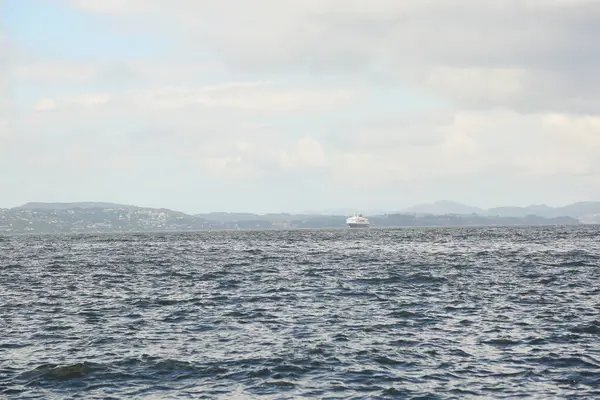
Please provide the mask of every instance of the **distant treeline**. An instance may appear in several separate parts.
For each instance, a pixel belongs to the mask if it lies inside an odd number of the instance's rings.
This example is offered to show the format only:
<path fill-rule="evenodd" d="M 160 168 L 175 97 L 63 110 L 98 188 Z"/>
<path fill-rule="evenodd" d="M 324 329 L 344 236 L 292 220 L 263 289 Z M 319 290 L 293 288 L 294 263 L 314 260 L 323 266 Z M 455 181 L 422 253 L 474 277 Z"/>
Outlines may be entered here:
<path fill-rule="evenodd" d="M 0 233 L 70 233 L 168 231 L 188 231 L 212 229 L 247 229 L 342 228 L 346 227 L 346 216 L 271 214 L 264 215 L 246 214 L 219 214 L 191 215 L 171 210 L 111 205 L 110 208 L 98 207 L 80 207 L 68 208 L 63 206 L 54 208 L 44 207 L 30 209 L 26 208 L 0 209 Z M 569 217 L 546 218 L 533 215 L 522 217 L 495 217 L 475 215 L 426 215 L 397 213 L 369 217 L 372 227 L 458 227 L 463 226 L 576 225 L 580 223 L 577 219 Z"/>

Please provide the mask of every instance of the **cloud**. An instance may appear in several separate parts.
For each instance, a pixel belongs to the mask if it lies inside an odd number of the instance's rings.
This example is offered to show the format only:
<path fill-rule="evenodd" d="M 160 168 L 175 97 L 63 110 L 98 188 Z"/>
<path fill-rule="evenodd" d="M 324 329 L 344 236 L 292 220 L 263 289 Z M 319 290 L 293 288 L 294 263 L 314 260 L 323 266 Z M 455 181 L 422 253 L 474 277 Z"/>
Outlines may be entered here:
<path fill-rule="evenodd" d="M 82 20 L 93 15 L 104 29 L 131 34 L 122 28 L 135 23 L 135 35 L 143 35 L 141 20 L 152 37 L 165 37 L 173 46 L 147 57 L 122 55 L 118 57 L 49 57 L 43 50 L 11 52 L 10 62 L 0 62 L 1 100 L 15 110 L 0 116 L 0 131 L 11 125 L 11 152 L 3 159 L 36 179 L 57 180 L 55 191 L 86 179 L 114 176 L 116 191 L 128 192 L 130 186 L 167 187 L 201 183 L 215 194 L 220 184 L 233 189 L 252 184 L 285 192 L 300 187 L 324 196 L 331 191 L 330 202 L 350 202 L 362 193 L 381 193 L 381 198 L 399 198 L 409 203 L 468 195 L 484 203 L 522 190 L 524 199 L 542 196 L 565 199 L 572 188 L 574 196 L 600 195 L 594 180 L 600 179 L 599 79 L 600 46 L 595 39 L 600 14 L 600 3 L 581 1 L 482 1 L 466 0 L 432 1 L 286 0 L 224 1 L 182 0 L 172 3 L 156 0 L 63 0 L 77 10 Z M 0 43 L 0 57 L 7 57 L 8 43 Z M 492 181 L 497 183 L 497 193 L 488 190 Z"/>
<path fill-rule="evenodd" d="M 21 55 L 13 67 L 11 79 L 17 84 L 24 85 L 71 85 L 116 85 L 127 88 L 148 85 L 171 85 L 175 83 L 186 84 L 217 73 L 223 73 L 223 67 L 216 62 L 177 62 L 173 60 L 151 60 L 129 59 L 98 61 L 76 61 L 60 59 L 48 59 L 36 57 L 26 57 Z"/>
<path fill-rule="evenodd" d="M 156 89 L 128 91 L 111 94 L 107 93 L 88 94 L 81 96 L 62 98 L 43 98 L 38 100 L 35 106 L 35 111 L 53 111 L 59 109 L 69 109 L 73 111 L 114 106 L 121 107 L 125 106 L 133 110 L 149 112 L 191 108 L 202 108 L 231 109 L 254 112 L 273 112 L 277 113 L 296 112 L 320 112 L 350 105 L 357 97 L 357 93 L 350 90 L 340 89 L 311 89 L 299 88 L 293 89 L 271 88 L 271 84 L 260 82 L 241 82 L 202 87 L 195 89 L 187 86 L 181 87 L 164 87 Z"/>
<path fill-rule="evenodd" d="M 512 111 L 502 110 L 495 110 L 481 113 L 467 112 L 457 115 L 452 125 L 446 128 L 450 138 L 467 141 L 453 148 L 451 144 L 448 149 L 457 159 L 476 161 L 468 170 L 480 172 L 486 169 L 492 169 L 510 174 L 516 178 L 530 179 L 541 179 L 559 174 L 568 179 L 599 172 L 600 163 L 595 155 L 600 148 L 598 118 L 585 116 L 549 113 L 522 115 Z"/>
<path fill-rule="evenodd" d="M 80 116 L 89 122 L 70 121 L 50 124 L 52 131 L 43 128 L 48 122 L 39 121 L 20 142 L 18 164 L 21 171 L 29 170 L 40 176 L 48 173 L 73 183 L 108 175 L 114 176 L 114 181 L 146 182 L 154 175 L 156 185 L 210 178 L 213 185 L 245 187 L 253 182 L 267 188 L 277 185 L 281 190 L 304 181 L 308 191 L 325 184 L 349 196 L 348 191 L 385 191 L 395 193 L 402 188 L 424 187 L 406 198 L 421 202 L 428 192 L 445 199 L 439 188 L 451 183 L 450 192 L 464 190 L 459 182 L 467 182 L 471 192 L 477 185 L 483 187 L 485 181 L 507 181 L 514 186 L 527 182 L 541 194 L 539 186 L 544 181 L 546 191 L 556 193 L 557 187 L 568 188 L 572 185 L 593 185 L 599 176 L 600 124 L 598 118 L 567 114 L 544 113 L 524 115 L 508 110 L 468 111 L 456 112 L 453 116 L 422 118 L 421 123 L 400 127 L 391 123 L 387 137 L 382 123 L 376 125 L 379 136 L 366 136 L 350 145 L 340 146 L 308 131 L 296 138 L 290 134 L 290 125 L 250 123 L 251 119 L 205 113 L 199 122 L 194 120 L 194 112 L 182 114 L 176 123 L 162 122 L 162 126 L 153 126 L 152 119 L 144 119 L 145 125 L 136 129 L 129 129 L 121 123 L 127 111 L 114 120 L 105 120 L 98 108 L 93 108 Z M 328 129 L 336 137 L 361 137 L 357 132 L 368 132 L 367 124 L 352 130 L 345 124 L 331 124 Z M 385 140 L 399 131 L 405 140 Z M 582 198 L 594 186 L 571 194 Z M 431 132 L 427 140 L 419 141 L 420 132 Z M 486 193 L 479 193 L 480 199 L 486 199 Z M 439 189 L 426 191 L 427 185 Z M 497 184 L 507 190 L 512 186 Z M 495 193 L 496 199 L 507 196 Z M 64 129 L 54 133 L 57 126 Z M 95 127 L 88 121 L 97 121 Z"/>
<path fill-rule="evenodd" d="M 73 84 L 88 83 L 97 76 L 99 72 L 97 67 L 89 65 L 79 65 L 70 62 L 53 60 L 43 61 L 34 62 L 32 61 L 19 63 L 13 70 L 12 79 L 19 83 L 30 84 L 69 83 Z"/>
<path fill-rule="evenodd" d="M 266 140 L 257 146 L 238 146 L 236 154 L 242 159 L 275 159 L 280 162 L 271 162 L 263 172 L 273 172 L 275 168 L 285 169 L 309 169 L 318 167 L 324 175 L 337 182 L 362 187 L 376 188 L 389 187 L 402 182 L 417 183 L 421 181 L 502 175 L 523 180 L 552 178 L 559 175 L 567 179 L 597 176 L 600 165 L 597 155 L 600 150 L 600 118 L 594 118 L 560 114 L 539 114 L 524 116 L 507 110 L 494 110 L 485 112 L 465 112 L 456 114 L 454 118 L 443 123 L 431 124 L 429 130 L 436 133 L 435 139 L 427 143 L 390 144 L 384 151 L 378 143 L 367 144 L 345 149 L 334 146 L 325 146 L 315 138 L 305 137 L 292 144 Z M 418 136 L 418 131 L 403 132 L 406 137 Z"/>
<path fill-rule="evenodd" d="M 284 151 L 280 156 L 280 163 L 283 168 L 305 168 L 322 167 L 327 164 L 327 159 L 324 148 L 320 142 L 311 137 L 303 137 L 295 143 L 289 151 Z"/>
<path fill-rule="evenodd" d="M 175 87 L 38 100 L 28 121 L 30 135 L 41 134 L 35 139 L 40 149 L 50 150 L 42 157 L 35 157 L 34 166 L 64 170 L 75 167 L 79 170 L 126 170 L 142 173 L 162 158 L 164 163 L 183 169 L 188 167 L 233 181 L 256 180 L 267 182 L 282 176 L 318 171 L 318 178 L 357 189 L 391 188 L 399 184 L 500 174 L 522 180 L 551 178 L 559 175 L 567 179 L 597 175 L 599 163 L 596 156 L 600 150 L 600 118 L 566 113 L 544 113 L 524 114 L 508 109 L 425 112 L 403 117 L 385 118 L 377 114 L 354 125 L 343 121 L 328 124 L 329 138 L 307 132 L 306 116 L 330 110 L 343 110 L 365 97 L 352 90 L 311 90 L 304 88 L 282 87 L 270 82 L 237 82 L 198 87 Z M 274 124 L 270 118 L 283 116 L 301 117 L 300 136 L 289 135 L 297 120 Z M 70 146 L 58 145 L 57 136 L 69 140 Z M 60 128 L 60 132 L 50 133 L 47 127 Z M 30 136 L 21 140 L 23 146 L 31 140 Z M 89 121 L 103 121 L 95 127 Z M 142 124 L 123 122 L 141 120 Z M 29 146 L 29 154 L 37 150 Z"/>
<path fill-rule="evenodd" d="M 1 154 L 1 148 L 6 147 L 11 135 L 12 115 L 13 110 L 12 87 L 10 76 L 11 71 L 10 66 L 11 61 L 10 56 L 9 45 L 0 31 L 0 156 Z"/>
<path fill-rule="evenodd" d="M 123 1 L 104 3 L 89 0 L 73 2 L 84 10 L 119 15 L 126 13 L 158 16 L 187 43 L 187 52 L 200 48 L 223 60 L 231 69 L 270 73 L 301 70 L 339 74 L 353 73 L 363 77 L 370 73 L 399 84 L 412 85 L 450 99 L 460 106 L 504 106 L 531 111 L 553 111 L 588 112 L 598 106 L 595 94 L 600 89 L 594 75 L 600 64 L 600 44 L 595 40 L 600 12 L 600 3 L 589 1 L 493 1 L 455 0 L 442 2 L 424 1 L 367 1 L 315 0 L 302 2 L 259 0 L 250 3 L 239 0 L 216 2 L 200 1 L 179 1 L 176 6 L 157 1 L 134 3 Z"/>
<path fill-rule="evenodd" d="M 400 129 L 394 124 L 389 127 L 389 134 L 384 134 L 381 126 L 377 126 L 377 131 L 368 142 L 366 134 L 353 151 L 347 151 L 340 157 L 337 176 L 354 176 L 373 185 L 386 185 L 407 182 L 437 181 L 500 175 L 522 180 L 543 180 L 547 178 L 559 178 L 563 180 L 597 177 L 600 170 L 600 159 L 596 156 L 600 150 L 600 118 L 566 114 L 545 113 L 522 115 L 511 110 L 495 109 L 486 111 L 470 111 L 458 112 L 451 118 L 435 120 L 426 129 L 423 125 L 405 126 Z M 422 132 L 432 133 L 426 141 L 421 144 L 416 140 Z M 388 140 L 394 136 L 396 141 Z"/>
<path fill-rule="evenodd" d="M 516 101 L 526 94 L 527 90 L 524 86 L 530 78 L 527 71 L 513 68 L 493 68 L 434 66 L 428 71 L 424 80 L 424 85 L 433 91 L 437 92 L 453 101 L 475 108 L 484 108 L 500 104 L 506 104 Z"/>
<path fill-rule="evenodd" d="M 362 152 L 346 152 L 339 155 L 338 156 L 334 165 L 331 178 L 340 184 L 355 190 L 384 189 L 388 189 L 393 186 L 406 179 L 409 175 L 409 169 L 410 163 L 405 160 L 389 157 L 384 157 L 375 154 Z"/>

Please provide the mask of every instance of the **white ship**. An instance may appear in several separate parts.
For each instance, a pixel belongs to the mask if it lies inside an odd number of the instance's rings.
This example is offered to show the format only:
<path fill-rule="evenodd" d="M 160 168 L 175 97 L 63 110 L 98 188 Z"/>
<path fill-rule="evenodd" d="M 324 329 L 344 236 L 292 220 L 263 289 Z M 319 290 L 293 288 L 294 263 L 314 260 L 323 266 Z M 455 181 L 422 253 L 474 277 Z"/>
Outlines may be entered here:
<path fill-rule="evenodd" d="M 351 217 L 347 218 L 346 222 L 350 228 L 365 228 L 369 227 L 370 224 L 368 219 L 361 214 L 360 213 L 356 213 Z"/>

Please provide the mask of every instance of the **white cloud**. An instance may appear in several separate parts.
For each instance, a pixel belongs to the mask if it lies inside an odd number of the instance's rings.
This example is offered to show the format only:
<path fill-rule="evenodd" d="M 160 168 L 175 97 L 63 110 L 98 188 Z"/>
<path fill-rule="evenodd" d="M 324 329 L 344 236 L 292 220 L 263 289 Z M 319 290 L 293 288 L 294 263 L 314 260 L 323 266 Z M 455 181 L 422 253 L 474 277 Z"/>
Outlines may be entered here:
<path fill-rule="evenodd" d="M 389 145 L 385 150 L 375 135 L 373 143 L 362 141 L 360 147 L 344 152 L 338 160 L 336 176 L 356 177 L 365 184 L 381 187 L 400 182 L 442 181 L 463 178 L 501 175 L 511 179 L 532 180 L 557 177 L 563 180 L 598 177 L 600 170 L 600 160 L 597 156 L 600 150 L 600 118 L 575 115 L 546 113 L 522 115 L 513 111 L 499 109 L 489 111 L 457 112 L 453 119 L 431 124 L 427 130 L 420 126 L 412 130 L 397 133 L 399 137 L 417 137 L 423 130 L 435 133 L 426 144 L 418 143 L 383 141 Z M 397 128 L 391 126 L 391 132 L 397 132 Z"/>
<path fill-rule="evenodd" d="M 182 109 L 190 107 L 232 109 L 253 112 L 293 112 L 320 112 L 348 106 L 357 99 L 357 95 L 354 91 L 343 89 L 306 89 L 302 88 L 292 89 L 272 88 L 269 84 L 258 82 L 243 82 L 239 83 L 227 83 L 222 85 L 202 87 L 196 89 L 184 86 L 178 87 L 165 87 L 156 89 L 127 91 L 113 94 L 105 93 L 88 94 L 81 96 L 62 98 L 40 98 L 34 108 L 38 111 L 55 110 L 61 108 L 68 108 L 74 110 L 84 109 L 92 107 L 97 108 L 113 104 L 123 108 L 123 104 L 131 109 L 141 111 L 155 111 L 175 109 Z"/>
<path fill-rule="evenodd" d="M 280 156 L 280 163 L 283 168 L 302 168 L 323 167 L 327 165 L 327 157 L 324 149 L 320 142 L 310 136 L 302 138 L 295 143 L 290 151 L 284 151 Z"/>
<path fill-rule="evenodd" d="M 600 178 L 600 102 L 597 98 L 600 45 L 595 39 L 600 13 L 600 3 L 580 1 L 502 1 L 288 0 L 223 1 L 183 0 L 168 3 L 161 0 L 69 0 L 79 10 L 113 16 L 117 30 L 141 19 L 149 32 L 172 40 L 173 50 L 154 59 L 121 58 L 103 61 L 72 61 L 19 53 L 19 59 L 12 59 L 9 79 L 0 61 L 1 88 L 26 88 L 27 101 L 21 101 L 18 116 L 21 133 L 14 143 L 15 161 L 30 170 L 59 171 L 66 177 L 120 171 L 132 181 L 151 181 L 150 175 L 171 172 L 182 179 L 213 179 L 232 187 L 245 181 L 293 185 L 303 178 L 316 189 L 318 182 L 338 193 L 338 201 L 348 201 L 344 190 L 387 190 L 390 198 L 408 196 L 409 189 L 426 192 L 426 184 L 438 198 L 458 198 L 464 187 L 482 188 L 487 180 L 497 180 L 507 194 L 521 181 L 534 198 L 535 182 L 547 184 L 539 196 L 564 196 L 573 182 L 580 184 L 577 195 L 600 195 L 598 186 L 584 185 Z M 399 103 L 397 94 L 411 91 L 429 100 L 437 106 L 417 106 L 413 97 Z M 0 113 L 0 133 L 14 119 Z M 471 189 L 483 201 L 495 194 Z M 0 95 L 3 104 L 13 103 L 10 95 Z"/>
<path fill-rule="evenodd" d="M 497 104 L 510 104 L 516 102 L 518 98 L 526 95 L 526 89 L 524 85 L 528 78 L 527 71 L 511 68 L 490 68 L 437 66 L 430 69 L 427 73 L 424 83 L 426 87 L 447 97 L 453 101 L 479 108 Z"/>
<path fill-rule="evenodd" d="M 209 157 L 203 160 L 204 166 L 208 168 L 208 170 L 216 174 L 220 177 L 236 181 L 242 180 L 242 181 L 255 179 L 258 173 L 252 165 L 246 165 L 242 156 L 233 157 L 227 156 L 225 157 Z"/>
<path fill-rule="evenodd" d="M 111 157 L 105 164 L 125 168 L 119 161 L 133 158 L 127 148 L 137 148 L 141 159 L 136 165 L 151 165 L 153 154 L 163 153 L 171 162 L 207 171 L 223 178 L 238 180 L 268 180 L 287 171 L 319 171 L 320 178 L 355 188 L 390 188 L 399 183 L 442 180 L 498 174 L 519 179 L 543 179 L 560 175 L 567 179 L 599 173 L 600 117 L 561 113 L 540 113 L 524 115 L 508 109 L 499 109 L 446 112 L 440 115 L 422 114 L 412 119 L 371 120 L 354 127 L 345 123 L 329 124 L 330 139 L 325 146 L 324 139 L 308 131 L 295 141 L 289 134 L 290 125 L 268 124 L 269 118 L 291 111 L 303 117 L 317 110 L 315 103 L 325 109 L 336 102 L 327 99 L 327 91 L 317 91 L 309 98 L 306 91 L 292 88 L 281 91 L 272 83 L 249 82 L 208 86 L 196 89 L 175 88 L 111 95 L 88 95 L 65 100 L 41 100 L 35 107 L 45 110 L 29 121 L 29 128 L 43 132 L 48 126 L 63 127 L 70 133 L 61 133 L 76 146 L 66 149 L 56 146 L 55 152 L 45 157 L 58 163 L 102 165 L 99 148 Z M 145 128 L 140 131 L 120 127 L 120 121 L 143 116 L 144 123 L 157 129 L 156 134 Z M 101 126 L 83 134 L 78 127 L 87 127 L 90 121 L 104 121 Z M 52 147 L 53 136 L 47 136 L 40 146 L 46 150 Z M 341 106 L 357 96 L 341 97 Z M 63 156 L 65 151 L 79 155 L 75 158 Z M 210 110 L 227 107 L 222 114 Z M 118 143 L 125 147 L 118 151 Z"/>
<path fill-rule="evenodd" d="M 473 0 L 429 1 L 353 0 L 315 0 L 299 2 L 294 0 L 259 0 L 248 2 L 238 0 L 212 1 L 181 1 L 173 3 L 152 0 L 136 3 L 125 1 L 104 2 L 88 0 L 73 2 L 84 10 L 120 15 L 126 12 L 153 16 L 170 25 L 170 32 L 178 32 L 191 53 L 201 48 L 226 62 L 232 70 L 273 72 L 303 69 L 315 72 L 344 73 L 375 73 L 403 84 L 410 84 L 446 97 L 462 105 L 514 106 L 526 110 L 559 110 L 568 106 L 570 111 L 587 111 L 598 105 L 595 94 L 600 88 L 594 76 L 600 64 L 597 54 L 600 47 L 594 36 L 600 14 L 600 3 L 589 1 L 544 1 L 500 0 L 482 2 Z"/>
<path fill-rule="evenodd" d="M 599 119 L 586 116 L 548 113 L 524 115 L 509 111 L 498 110 L 493 112 L 473 113 L 463 113 L 457 116 L 449 131 L 466 141 L 451 151 L 457 161 L 477 161 L 466 170 L 479 171 L 485 168 L 493 168 L 497 171 L 510 171 L 516 169 L 514 176 L 518 178 L 542 178 L 558 174 L 563 174 L 567 178 L 599 171 L 600 160 L 595 156 L 600 149 L 600 130 Z"/>
<path fill-rule="evenodd" d="M 388 189 L 399 182 L 407 179 L 410 175 L 409 169 L 411 164 L 407 160 L 397 157 L 384 157 L 376 154 L 360 152 L 347 152 L 341 154 L 336 158 L 332 173 L 332 180 L 343 186 L 358 190 L 379 189 Z"/>
<path fill-rule="evenodd" d="M 0 154 L 1 156 L 2 147 L 7 147 L 8 140 L 11 135 L 11 121 L 13 108 L 12 105 L 12 87 L 10 77 L 10 58 L 9 47 L 1 31 L 0 34 Z"/>
<path fill-rule="evenodd" d="M 15 66 L 12 77 L 16 82 L 30 84 L 65 83 L 63 82 L 78 83 L 89 82 L 97 76 L 98 72 L 98 67 L 94 66 L 63 61 L 55 61 L 36 61 L 22 62 Z"/>
<path fill-rule="evenodd" d="M 600 130 L 599 119 L 573 115 L 553 114 L 539 114 L 523 116 L 511 111 L 496 110 L 495 111 L 457 113 L 453 120 L 440 124 L 431 124 L 430 130 L 438 133 L 436 141 L 426 144 L 392 144 L 384 152 L 376 143 L 372 147 L 365 143 L 361 146 L 343 150 L 334 146 L 324 147 L 322 143 L 311 137 L 305 137 L 291 145 L 281 141 L 265 142 L 259 146 L 237 146 L 238 155 L 256 154 L 260 147 L 259 159 L 277 158 L 281 169 L 308 169 L 321 167 L 321 171 L 333 181 L 357 187 L 380 188 L 390 187 L 400 182 L 412 182 L 454 179 L 460 177 L 494 175 L 500 174 L 515 179 L 539 179 L 561 175 L 566 179 L 599 172 L 600 162 L 597 155 L 600 150 Z M 404 132 L 408 136 L 418 132 Z M 269 172 L 275 172 L 271 163 Z M 264 172 L 268 178 L 269 169 Z"/>
<path fill-rule="evenodd" d="M 89 121 L 104 121 L 96 129 L 89 131 L 67 129 L 71 132 L 62 139 L 42 128 L 48 125 L 40 123 L 35 141 L 26 138 L 21 141 L 20 153 L 25 155 L 20 162 L 25 170 L 53 172 L 72 182 L 109 173 L 138 182 L 162 171 L 173 178 L 193 180 L 201 176 L 209 176 L 227 187 L 255 182 L 270 185 L 276 184 L 281 189 L 310 176 L 309 187 L 323 183 L 342 193 L 351 190 L 386 190 L 393 194 L 401 187 L 443 186 L 455 182 L 455 186 L 445 190 L 461 190 L 456 182 L 467 180 L 472 185 L 484 179 L 529 182 L 530 186 L 543 195 L 536 183 L 544 182 L 548 191 L 567 188 L 576 183 L 583 186 L 599 178 L 600 126 L 597 118 L 565 114 L 540 114 L 524 115 L 508 110 L 457 112 L 452 119 L 432 119 L 428 127 L 424 122 L 402 131 L 406 141 L 371 143 L 365 141 L 359 146 L 339 146 L 309 133 L 294 140 L 286 129 L 288 125 L 251 124 L 244 118 L 229 118 L 204 114 L 201 123 L 194 121 L 194 113 L 182 114 L 177 123 L 167 124 L 154 134 L 144 129 L 138 139 L 123 127 L 121 135 L 113 126 L 119 127 L 118 120 L 106 121 L 97 110 L 79 116 Z M 354 131 L 343 124 L 328 128 L 336 137 L 351 137 L 365 128 Z M 411 143 L 409 139 L 425 131 L 433 132 L 427 141 Z M 438 190 L 438 198 L 460 198 L 459 193 L 445 192 Z M 486 198 L 494 194 L 480 193 L 480 201 L 494 201 Z M 572 196 L 585 196 L 587 191 L 581 190 Z M 422 201 L 423 197 L 417 197 L 412 201 Z M 554 194 L 560 198 L 568 193 Z M 390 126 L 393 133 L 398 127 Z"/>
<path fill-rule="evenodd" d="M 178 62 L 174 60 L 151 60 L 127 59 L 104 61 L 81 61 L 77 62 L 69 60 L 36 58 L 21 56 L 15 62 L 12 71 L 11 78 L 15 84 L 36 85 L 93 85 L 120 84 L 125 87 L 145 85 L 165 85 L 177 83 L 187 84 L 192 81 L 216 74 L 221 74 L 226 71 L 219 62 Z"/>

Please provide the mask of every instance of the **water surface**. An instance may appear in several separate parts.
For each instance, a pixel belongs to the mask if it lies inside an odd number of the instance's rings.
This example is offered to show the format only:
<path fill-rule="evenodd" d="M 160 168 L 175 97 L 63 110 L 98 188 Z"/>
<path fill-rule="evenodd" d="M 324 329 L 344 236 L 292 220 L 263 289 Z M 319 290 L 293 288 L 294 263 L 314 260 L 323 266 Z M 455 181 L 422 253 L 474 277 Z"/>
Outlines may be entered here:
<path fill-rule="evenodd" d="M 384 398 L 457 399 L 480 398 L 600 398 L 600 228 L 588 227 L 503 228 L 246 231 L 156 234 L 35 236 L 0 237 L 0 394 L 12 398 L 299 398 Z"/>

